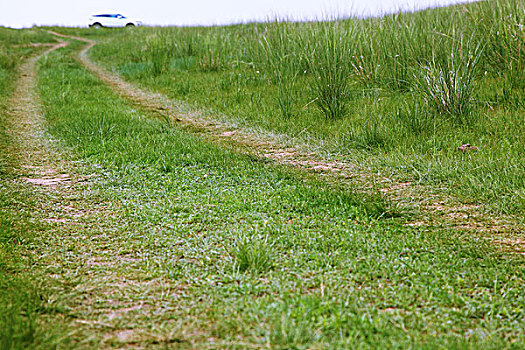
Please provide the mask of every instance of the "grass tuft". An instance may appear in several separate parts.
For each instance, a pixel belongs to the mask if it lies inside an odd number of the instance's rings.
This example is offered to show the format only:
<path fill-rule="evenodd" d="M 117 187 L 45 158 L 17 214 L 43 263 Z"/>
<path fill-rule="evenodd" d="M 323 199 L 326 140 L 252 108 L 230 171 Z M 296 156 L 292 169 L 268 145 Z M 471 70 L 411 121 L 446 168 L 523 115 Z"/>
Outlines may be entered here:
<path fill-rule="evenodd" d="M 270 270 L 273 266 L 272 261 L 272 245 L 268 242 L 269 238 L 268 236 L 262 236 L 259 234 L 243 234 L 237 237 L 232 248 L 231 253 L 235 260 L 234 269 L 243 272 L 263 273 Z"/>
<path fill-rule="evenodd" d="M 309 68 L 313 78 L 311 81 L 311 87 L 316 104 L 328 119 L 339 119 L 344 117 L 347 112 L 347 102 L 350 96 L 349 82 L 350 72 L 350 58 L 352 54 L 351 44 L 355 39 L 353 31 L 338 27 L 338 22 L 333 22 L 321 27 L 321 31 L 317 34 L 315 39 L 310 41 L 308 49 L 312 52 L 309 58 Z"/>
<path fill-rule="evenodd" d="M 453 49 L 447 57 L 432 57 L 432 60 L 422 67 L 417 86 L 421 92 L 429 108 L 442 115 L 454 118 L 460 122 L 470 113 L 472 109 L 474 89 L 479 68 L 479 64 L 483 51 L 480 42 L 474 42 L 472 38 L 464 42 L 462 35 L 459 40 L 453 45 Z"/>

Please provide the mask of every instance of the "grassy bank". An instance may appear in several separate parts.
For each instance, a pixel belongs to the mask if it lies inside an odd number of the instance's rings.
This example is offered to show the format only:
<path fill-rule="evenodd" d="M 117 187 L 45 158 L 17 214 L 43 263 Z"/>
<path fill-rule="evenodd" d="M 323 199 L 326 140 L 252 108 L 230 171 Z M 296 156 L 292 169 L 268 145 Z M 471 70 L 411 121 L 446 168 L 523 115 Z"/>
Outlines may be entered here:
<path fill-rule="evenodd" d="M 207 108 L 220 118 L 232 119 L 240 125 L 285 134 L 301 142 L 359 163 L 373 171 L 430 186 L 446 195 L 459 198 L 466 203 L 482 203 L 494 213 L 523 214 L 525 199 L 523 104 L 524 7 L 520 1 L 498 0 L 431 10 L 410 14 L 398 14 L 369 19 L 353 19 L 303 23 L 274 22 L 207 28 L 137 28 L 133 30 L 75 31 L 82 34 L 98 37 L 103 41 L 91 51 L 91 56 L 133 82 L 187 102 L 198 108 Z M 479 148 L 477 152 L 461 152 L 457 147 L 467 143 Z"/>
<path fill-rule="evenodd" d="M 524 277 L 523 260 L 514 256 L 505 256 L 479 241 L 439 229 L 430 232 L 402 226 L 382 216 L 381 206 L 355 194 L 352 189 L 340 190 L 329 188 L 325 183 L 207 144 L 131 107 L 83 69 L 64 49 L 42 62 L 40 88 L 50 132 L 85 163 L 95 179 L 90 193 L 104 202 L 108 213 L 117 213 L 120 226 L 103 232 L 97 239 L 102 248 L 116 251 L 120 261 L 124 255 L 135 266 L 134 272 L 123 275 L 123 279 L 137 282 L 161 279 L 170 284 L 169 293 L 158 295 L 152 290 L 136 296 L 135 302 L 149 305 L 155 310 L 146 317 L 138 311 L 130 316 L 112 319 L 98 312 L 82 314 L 82 319 L 95 319 L 115 330 L 142 330 L 141 345 L 204 348 L 444 348 L 518 348 L 524 345 L 523 330 L 525 303 L 521 289 Z M 70 246 L 73 251 L 91 249 L 87 238 Z M 83 335 L 97 344 L 96 328 Z M 101 295 L 94 295 L 99 304 L 112 302 Z M 159 344 L 150 335 L 161 333 L 164 340 Z M 70 265 L 83 263 L 70 258 Z"/>

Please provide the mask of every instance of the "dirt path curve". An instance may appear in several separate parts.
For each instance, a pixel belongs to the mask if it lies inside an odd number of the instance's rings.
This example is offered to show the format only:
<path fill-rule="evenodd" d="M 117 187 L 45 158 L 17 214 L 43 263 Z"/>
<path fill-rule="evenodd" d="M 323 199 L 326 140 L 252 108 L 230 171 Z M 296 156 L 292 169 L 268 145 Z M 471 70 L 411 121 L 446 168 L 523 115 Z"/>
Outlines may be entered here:
<path fill-rule="evenodd" d="M 316 172 L 326 173 L 332 175 L 336 174 L 345 178 L 354 178 L 368 175 L 355 165 L 347 162 L 331 161 L 322 158 L 317 154 L 303 151 L 297 146 L 289 147 L 278 141 L 273 134 L 252 133 L 247 130 L 238 128 L 231 124 L 214 119 L 206 118 L 202 113 L 194 112 L 185 112 L 183 107 L 175 101 L 170 100 L 160 93 L 153 93 L 139 88 L 91 61 L 87 53 L 97 42 L 86 38 L 66 35 L 50 31 L 51 34 L 64 38 L 74 39 L 87 43 L 78 54 L 79 61 L 101 80 L 110 86 L 124 97 L 142 108 L 160 115 L 162 117 L 167 117 L 179 125 L 188 127 L 195 132 L 208 135 L 212 139 L 225 141 L 232 145 L 241 147 L 245 153 L 247 152 L 282 163 Z"/>
<path fill-rule="evenodd" d="M 54 158 L 52 150 L 46 142 L 43 136 L 44 130 L 40 110 L 40 103 L 38 95 L 35 90 L 36 88 L 36 74 L 35 67 L 38 60 L 42 57 L 57 49 L 66 46 L 67 42 L 62 41 L 52 45 L 40 54 L 29 58 L 19 66 L 19 78 L 17 82 L 15 91 L 8 104 L 8 114 L 11 116 L 7 120 L 10 133 L 10 137 L 13 141 L 9 146 L 9 152 L 13 157 L 17 165 L 30 170 L 31 169 L 36 173 L 48 174 L 51 170 L 45 168 L 49 163 L 50 158 Z"/>
<path fill-rule="evenodd" d="M 465 205 L 412 182 L 403 182 L 374 173 L 362 166 L 345 161 L 338 161 L 326 158 L 322 154 L 308 151 L 306 147 L 296 143 L 292 145 L 280 136 L 262 132 L 257 133 L 206 116 L 202 113 L 188 110 L 177 101 L 170 100 L 162 94 L 149 92 L 127 82 L 117 75 L 108 71 L 95 63 L 88 57 L 88 52 L 97 42 L 81 37 L 68 36 L 54 32 L 50 33 L 60 37 L 78 40 L 87 44 L 78 54 L 79 61 L 102 81 L 109 85 L 122 96 L 134 103 L 141 109 L 152 112 L 213 141 L 222 143 L 247 153 L 314 173 L 339 183 L 346 183 L 359 188 L 364 192 L 372 193 L 378 190 L 394 203 L 419 213 L 418 218 L 408 225 L 417 226 L 437 225 L 478 233 L 514 251 L 525 251 L 525 242 L 515 239 L 515 233 L 525 232 L 524 224 L 518 222 L 512 217 L 497 217 L 484 211 L 483 205 Z"/>
<path fill-rule="evenodd" d="M 163 312 L 166 300 L 178 286 L 148 268 L 150 261 L 141 258 L 144 249 L 144 239 L 133 235 L 133 222 L 126 221 L 119 205 L 97 197 L 90 175 L 82 175 L 78 162 L 71 161 L 67 154 L 55 147 L 55 143 L 46 132 L 41 103 L 37 90 L 37 62 L 45 55 L 66 46 L 69 42 L 61 41 L 35 56 L 29 58 L 21 64 L 14 92 L 7 105 L 7 112 L 5 116 L 10 144 L 6 150 L 12 176 L 2 180 L 3 188 L 9 190 L 15 204 L 5 210 L 27 212 L 38 231 L 31 238 L 31 243 L 24 253 L 31 262 L 28 268 L 49 311 L 37 319 L 43 330 L 61 323 L 66 332 L 58 341 L 71 342 L 82 348 L 99 348 L 113 347 L 138 349 L 142 348 L 163 347 L 172 341 L 169 326 L 159 329 L 149 321 L 152 314 Z M 149 249 L 147 255 L 156 258 L 166 252 Z"/>

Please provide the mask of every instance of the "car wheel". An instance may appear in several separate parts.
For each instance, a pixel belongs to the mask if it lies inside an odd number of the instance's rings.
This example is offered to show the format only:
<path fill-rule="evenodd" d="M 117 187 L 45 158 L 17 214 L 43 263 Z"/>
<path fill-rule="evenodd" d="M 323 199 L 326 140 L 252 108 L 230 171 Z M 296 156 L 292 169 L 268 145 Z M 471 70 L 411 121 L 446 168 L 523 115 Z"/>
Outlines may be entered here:
<path fill-rule="evenodd" d="M 127 25 L 126 23 L 126 27 L 134 27 L 136 26 L 132 23 L 128 23 Z"/>
<path fill-rule="evenodd" d="M 99 28 L 102 28 L 102 25 L 99 23 L 95 23 L 90 26 L 97 29 Z"/>

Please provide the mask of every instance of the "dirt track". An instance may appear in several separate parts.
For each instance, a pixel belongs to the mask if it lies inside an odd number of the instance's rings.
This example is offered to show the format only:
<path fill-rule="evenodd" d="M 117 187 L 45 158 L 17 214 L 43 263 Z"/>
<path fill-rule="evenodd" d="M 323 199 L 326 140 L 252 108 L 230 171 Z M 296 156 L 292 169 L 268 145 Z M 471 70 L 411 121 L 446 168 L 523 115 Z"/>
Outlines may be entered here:
<path fill-rule="evenodd" d="M 437 225 L 484 234 L 486 238 L 493 239 L 515 251 L 525 251 L 525 245 L 507 237 L 509 233 L 525 232 L 525 227 L 511 217 L 497 217 L 484 211 L 484 205 L 467 205 L 439 195 L 425 187 L 411 182 L 401 182 L 395 179 L 372 173 L 362 166 L 344 161 L 335 161 L 309 151 L 305 151 L 306 147 L 296 143 L 291 146 L 282 138 L 269 133 L 254 133 L 249 130 L 211 118 L 198 111 L 190 111 L 178 102 L 170 100 L 161 94 L 143 90 L 125 81 L 117 75 L 99 66 L 89 58 L 88 51 L 97 43 L 92 40 L 80 37 L 67 36 L 56 32 L 50 32 L 60 37 L 78 40 L 87 43 L 78 54 L 79 61 L 102 81 L 109 85 L 118 93 L 141 109 L 167 119 L 176 124 L 215 142 L 225 144 L 240 151 L 320 175 L 331 181 L 348 184 L 366 192 L 379 192 L 394 203 L 410 210 L 418 212 L 418 218 L 408 225 L 417 226 Z M 503 235 L 495 239 L 494 235 Z"/>
<path fill-rule="evenodd" d="M 173 286 L 163 278 L 151 278 L 145 282 L 136 278 L 137 270 L 144 271 L 142 259 L 121 253 L 122 238 L 114 228 L 123 224 L 118 212 L 110 209 L 108 203 L 94 201 L 85 191 L 89 191 L 90 176 L 84 176 L 78 173 L 78 162 L 72 163 L 67 155 L 57 148 L 46 132 L 41 103 L 37 90 L 37 62 L 44 56 L 67 45 L 68 41 L 61 41 L 35 56 L 28 58 L 19 68 L 19 74 L 14 93 L 8 103 L 6 119 L 10 143 L 7 150 L 12 174 L 5 182 L 17 204 L 16 210 L 24 211 L 29 195 L 32 222 L 42 222 L 42 227 L 35 233 L 25 253 L 32 263 L 28 270 L 43 296 L 51 295 L 50 300 L 42 300 L 45 307 L 63 311 L 46 313 L 38 321 L 44 329 L 58 325 L 65 329 L 63 336 L 81 348 L 97 348 L 119 343 L 121 347 L 142 348 L 141 344 L 162 343 L 167 337 L 160 331 L 148 331 L 144 324 L 138 321 L 127 323 L 126 329 L 119 325 L 120 320 L 128 318 L 134 320 L 137 314 L 148 315 L 162 308 L 160 295 L 168 293 Z M 142 299 L 153 294 L 157 303 L 146 304 Z M 126 244 L 133 244 L 133 240 L 126 239 Z"/>
<path fill-rule="evenodd" d="M 10 144 L 10 152 L 18 162 L 18 166 L 28 169 L 34 168 L 40 165 L 45 167 L 49 157 L 53 157 L 51 148 L 46 145 L 42 135 L 44 131 L 40 102 L 36 89 L 36 64 L 40 58 L 59 48 L 66 46 L 68 42 L 61 42 L 53 45 L 39 55 L 31 57 L 24 61 L 19 68 L 19 78 L 17 82 L 15 91 L 8 104 L 8 110 L 10 117 L 8 120 L 11 139 L 15 141 Z M 38 159 L 41 164 L 31 164 Z"/>

